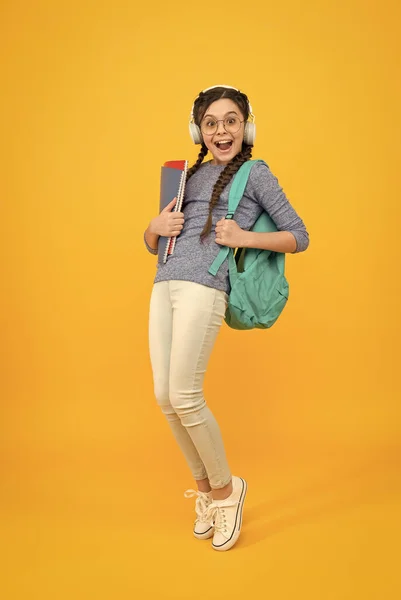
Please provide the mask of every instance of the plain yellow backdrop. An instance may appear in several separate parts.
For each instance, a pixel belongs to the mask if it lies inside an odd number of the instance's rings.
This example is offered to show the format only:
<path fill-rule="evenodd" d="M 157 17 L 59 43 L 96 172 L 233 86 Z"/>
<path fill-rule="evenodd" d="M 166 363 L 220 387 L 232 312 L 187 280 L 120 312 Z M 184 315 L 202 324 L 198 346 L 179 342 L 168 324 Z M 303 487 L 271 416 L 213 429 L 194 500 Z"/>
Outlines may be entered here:
<path fill-rule="evenodd" d="M 2 576 L 3 600 L 47 598 L 112 599 L 138 598 L 187 599 L 200 592 L 208 597 L 345 600 L 398 599 L 401 589 L 399 574 L 401 389 L 400 382 L 400 110 L 400 8 L 396 0 L 237 2 L 231 4 L 102 2 L 4 0 L 0 6 L 1 82 L 1 326 Z M 237 85 L 249 95 L 256 117 L 257 139 L 253 156 L 266 160 L 309 230 L 311 242 L 307 252 L 286 259 L 291 301 L 271 331 L 237 332 L 223 328 L 210 363 L 205 388 L 207 399 L 221 426 L 233 471 L 247 478 L 250 485 L 243 534 L 236 548 L 223 556 L 190 536 L 194 509 L 181 495 L 193 482 L 154 400 L 147 345 L 147 313 L 156 260 L 143 249 L 143 231 L 158 209 L 160 165 L 167 159 L 196 159 L 197 150 L 188 136 L 188 120 L 193 100 L 202 88 L 217 84 Z"/>

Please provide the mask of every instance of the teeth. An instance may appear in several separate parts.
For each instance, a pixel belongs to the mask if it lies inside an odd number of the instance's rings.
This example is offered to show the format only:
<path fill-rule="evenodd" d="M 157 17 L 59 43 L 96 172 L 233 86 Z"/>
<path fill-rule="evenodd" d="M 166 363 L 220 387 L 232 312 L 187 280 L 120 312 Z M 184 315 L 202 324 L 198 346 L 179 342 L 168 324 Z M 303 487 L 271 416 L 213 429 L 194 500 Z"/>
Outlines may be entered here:
<path fill-rule="evenodd" d="M 216 145 L 224 144 L 225 143 L 229 143 L 232 141 L 230 140 L 221 140 L 217 142 L 216 141 Z"/>

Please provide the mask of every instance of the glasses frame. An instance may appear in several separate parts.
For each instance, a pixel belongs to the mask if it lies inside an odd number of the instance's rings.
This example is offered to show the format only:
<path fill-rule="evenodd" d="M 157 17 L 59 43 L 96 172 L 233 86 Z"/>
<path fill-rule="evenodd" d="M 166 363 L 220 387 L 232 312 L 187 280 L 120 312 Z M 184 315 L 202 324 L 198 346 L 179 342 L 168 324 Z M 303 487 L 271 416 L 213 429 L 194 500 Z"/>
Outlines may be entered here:
<path fill-rule="evenodd" d="M 218 123 L 222 121 L 224 129 L 227 133 L 232 133 L 232 134 L 236 133 L 240 130 L 241 126 L 241 124 L 245 122 L 245 120 L 240 121 L 239 117 L 235 116 L 236 117 L 226 117 L 225 119 L 221 119 L 219 120 L 215 119 L 216 123 L 216 126 L 215 131 L 211 132 L 213 133 L 205 132 L 202 128 L 202 126 L 204 121 L 203 119 L 200 125 L 200 129 L 203 135 L 205 135 L 210 136 L 215 134 L 218 130 Z M 235 131 L 228 131 L 225 125 L 225 121 L 230 118 L 234 118 L 239 120 L 239 126 L 237 130 Z"/>

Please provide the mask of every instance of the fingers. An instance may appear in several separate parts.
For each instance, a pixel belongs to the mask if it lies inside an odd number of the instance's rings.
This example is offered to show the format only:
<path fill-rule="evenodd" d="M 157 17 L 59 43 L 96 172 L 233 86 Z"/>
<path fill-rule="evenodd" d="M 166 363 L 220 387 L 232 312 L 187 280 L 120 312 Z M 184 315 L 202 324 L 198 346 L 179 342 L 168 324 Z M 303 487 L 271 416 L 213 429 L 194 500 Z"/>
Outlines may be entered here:
<path fill-rule="evenodd" d="M 170 221 L 169 225 L 174 234 L 171 235 L 176 235 L 182 231 L 184 224 L 184 217 L 183 213 L 172 213 L 169 217 Z"/>
<path fill-rule="evenodd" d="M 219 228 L 219 229 L 231 227 L 234 226 L 231 224 L 236 223 L 232 220 L 230 220 L 223 218 L 224 219 L 220 219 L 216 224 L 216 229 Z"/>
<path fill-rule="evenodd" d="M 173 218 L 171 219 L 170 226 L 171 234 L 169 235 L 175 236 L 180 234 L 183 229 L 184 225 L 184 218 L 180 218 L 180 217 L 176 218 L 172 215 Z M 179 214 L 181 213 L 176 213 Z"/>
<path fill-rule="evenodd" d="M 177 201 L 177 198 L 175 198 L 161 211 L 164 212 L 170 212 L 174 207 Z"/>
<path fill-rule="evenodd" d="M 169 224 L 172 229 L 178 229 L 176 228 L 182 229 L 184 224 L 184 217 L 183 217 L 182 213 L 177 213 L 177 215 L 176 215 L 172 213 L 169 217 Z M 181 214 L 182 216 L 178 216 Z"/>
<path fill-rule="evenodd" d="M 184 224 L 184 212 L 177 212 L 171 211 L 163 217 L 164 221 L 165 221 L 166 227 L 165 231 L 167 236 L 178 236 L 181 232 L 183 228 Z M 175 204 L 176 198 L 166 208 L 163 212 L 168 212 L 169 207 Z"/>

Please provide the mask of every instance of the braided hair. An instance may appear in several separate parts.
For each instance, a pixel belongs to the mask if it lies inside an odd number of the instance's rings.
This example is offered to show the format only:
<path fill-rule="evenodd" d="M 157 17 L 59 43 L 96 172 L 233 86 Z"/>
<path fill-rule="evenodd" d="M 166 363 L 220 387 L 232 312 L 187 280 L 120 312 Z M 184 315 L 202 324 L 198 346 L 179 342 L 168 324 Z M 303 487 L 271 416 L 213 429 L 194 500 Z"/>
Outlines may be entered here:
<path fill-rule="evenodd" d="M 193 166 L 188 170 L 187 175 L 187 181 L 199 168 L 208 152 L 208 148 L 202 143 L 201 149 L 198 156 L 197 160 Z"/>
<path fill-rule="evenodd" d="M 221 173 L 214 186 L 211 197 L 209 207 L 209 215 L 201 235 L 202 240 L 211 232 L 212 226 L 212 216 L 214 207 L 216 206 L 222 193 L 242 164 L 251 159 L 252 155 L 252 146 L 243 143 L 241 151 L 227 164 Z M 222 87 L 218 87 L 201 93 L 195 101 L 193 113 L 195 122 L 199 127 L 208 107 L 214 102 L 222 98 L 227 98 L 235 102 L 244 116 L 244 120 L 247 121 L 249 117 L 249 102 L 247 96 L 243 93 L 236 90 Z M 202 142 L 201 148 L 196 162 L 188 171 L 187 176 L 187 180 L 194 175 L 201 165 L 208 152 L 206 145 Z"/>

